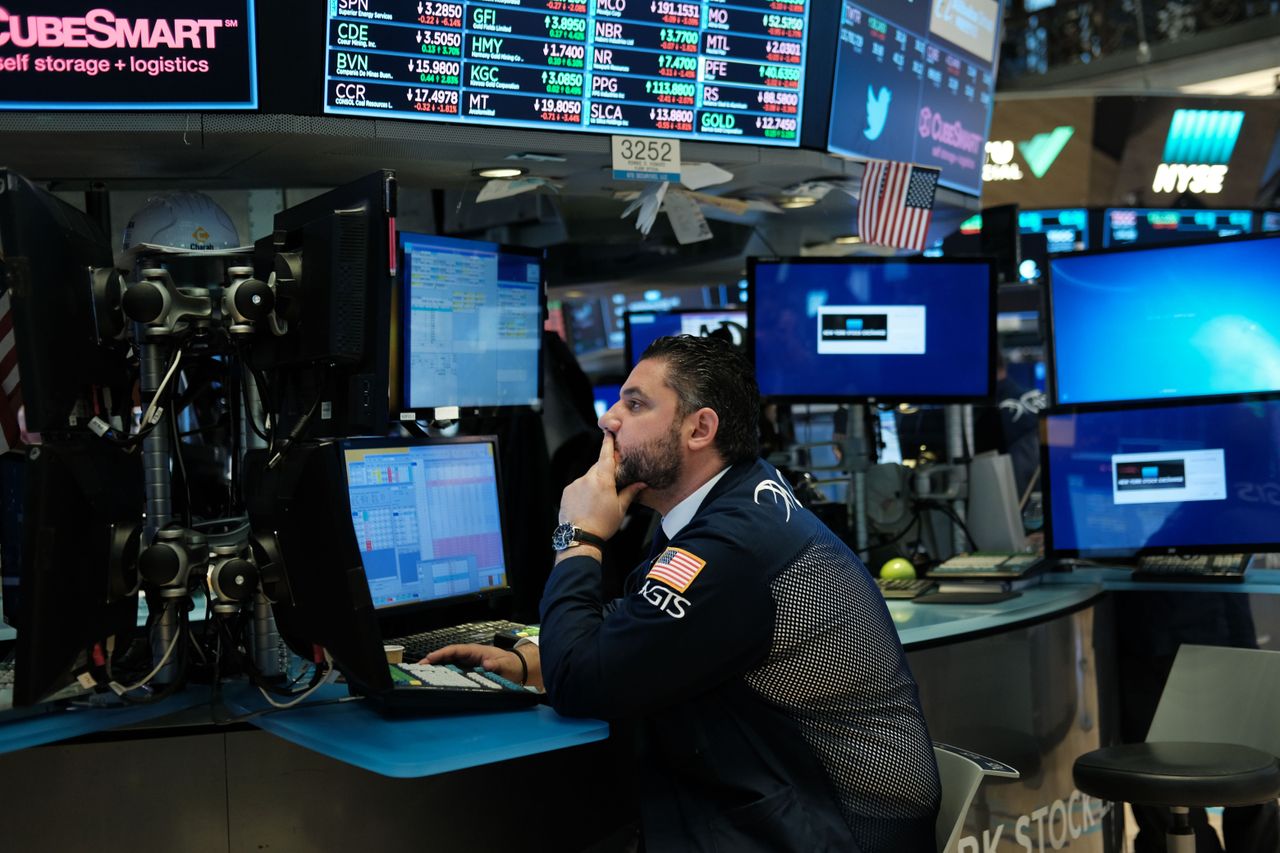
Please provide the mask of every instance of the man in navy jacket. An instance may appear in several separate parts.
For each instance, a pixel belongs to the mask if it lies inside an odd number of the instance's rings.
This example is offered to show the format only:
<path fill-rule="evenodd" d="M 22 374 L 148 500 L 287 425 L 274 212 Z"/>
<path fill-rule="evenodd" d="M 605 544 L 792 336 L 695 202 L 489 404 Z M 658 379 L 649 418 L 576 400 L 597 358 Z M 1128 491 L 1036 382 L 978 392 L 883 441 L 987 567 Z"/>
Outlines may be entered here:
<path fill-rule="evenodd" d="M 882 597 L 858 558 L 797 501 L 784 477 L 758 457 L 759 392 L 747 361 L 720 341 L 683 336 L 655 340 L 626 381 L 619 400 L 599 421 L 605 434 L 598 462 L 563 492 L 555 543 L 559 553 L 542 600 L 541 646 L 523 645 L 515 653 L 456 646 L 429 657 L 479 663 L 518 678 L 526 667 L 532 683 L 543 683 L 552 706 L 562 713 L 638 722 L 642 731 L 641 778 L 643 834 L 646 850 L 819 851 L 933 851 L 940 785 L 915 683 Z M 621 598 L 605 603 L 600 590 L 600 556 L 634 499 L 663 516 L 652 557 L 631 572 Z"/>

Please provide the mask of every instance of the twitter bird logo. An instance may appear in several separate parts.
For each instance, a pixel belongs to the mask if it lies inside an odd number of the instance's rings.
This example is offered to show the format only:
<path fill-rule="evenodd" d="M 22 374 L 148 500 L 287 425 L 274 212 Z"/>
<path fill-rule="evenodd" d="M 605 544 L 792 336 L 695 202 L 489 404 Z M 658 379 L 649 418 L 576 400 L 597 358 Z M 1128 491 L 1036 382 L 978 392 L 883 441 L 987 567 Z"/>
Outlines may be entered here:
<path fill-rule="evenodd" d="M 886 87 L 881 86 L 878 97 L 869 84 L 867 90 L 867 126 L 863 133 L 866 138 L 873 141 L 879 138 L 883 132 L 892 95 L 891 91 Z"/>

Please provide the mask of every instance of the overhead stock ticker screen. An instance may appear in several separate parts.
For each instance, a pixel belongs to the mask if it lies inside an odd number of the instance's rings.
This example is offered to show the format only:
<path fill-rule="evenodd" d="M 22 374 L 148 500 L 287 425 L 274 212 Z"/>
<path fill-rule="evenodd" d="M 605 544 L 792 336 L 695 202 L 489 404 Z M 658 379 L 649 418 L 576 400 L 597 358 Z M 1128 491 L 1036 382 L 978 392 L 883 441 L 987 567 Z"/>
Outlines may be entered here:
<path fill-rule="evenodd" d="M 828 147 L 834 153 L 860 158 L 903 160 L 939 167 L 942 185 L 976 195 L 980 194 L 984 149 L 994 97 L 1000 4 L 994 0 L 894 3 L 889 0 L 843 0 L 833 88 Z"/>
<path fill-rule="evenodd" d="M 253 0 L 205 0 L 199 3 L 173 2 L 160 4 L 141 0 L 115 0 L 102 9 L 83 0 L 4 0 L 0 8 L 0 110 L 92 110 L 255 109 L 258 104 Z"/>
<path fill-rule="evenodd" d="M 799 146 L 809 0 L 497 0 L 491 3 L 384 0 L 329 0 L 325 112 L 333 114 L 373 115 L 501 126 L 653 135 L 783 146 Z"/>

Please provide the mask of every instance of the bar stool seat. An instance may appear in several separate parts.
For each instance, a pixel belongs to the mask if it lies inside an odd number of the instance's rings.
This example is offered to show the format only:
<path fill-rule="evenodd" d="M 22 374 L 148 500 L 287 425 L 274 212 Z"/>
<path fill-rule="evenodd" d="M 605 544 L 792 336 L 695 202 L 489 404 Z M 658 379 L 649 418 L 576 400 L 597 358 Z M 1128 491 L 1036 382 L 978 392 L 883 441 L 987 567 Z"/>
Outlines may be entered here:
<path fill-rule="evenodd" d="M 1239 806 L 1253 805 L 1280 798 L 1280 760 L 1265 751 L 1235 744 L 1196 742 L 1148 742 L 1101 748 L 1079 757 L 1074 764 L 1073 775 L 1076 786 L 1081 792 L 1107 800 L 1147 805 L 1190 807 Z"/>

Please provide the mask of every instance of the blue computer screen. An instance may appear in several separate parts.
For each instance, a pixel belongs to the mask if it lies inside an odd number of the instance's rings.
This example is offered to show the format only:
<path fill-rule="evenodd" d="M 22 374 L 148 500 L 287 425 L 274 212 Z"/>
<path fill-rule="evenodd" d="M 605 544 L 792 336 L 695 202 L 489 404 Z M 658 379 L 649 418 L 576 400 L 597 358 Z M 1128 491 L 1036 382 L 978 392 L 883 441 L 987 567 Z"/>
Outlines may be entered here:
<path fill-rule="evenodd" d="M 1051 259 L 1051 346 L 1056 402 L 1063 404 L 1223 395 L 1280 390 L 1280 287 L 1276 286 L 1276 270 L 1280 268 L 1280 237 L 1154 248 L 1088 255 L 1063 255 Z"/>
<path fill-rule="evenodd" d="M 1044 427 L 1050 548 L 1059 555 L 1126 556 L 1145 551 L 1257 551 L 1276 540 L 1276 520 L 1280 515 L 1280 401 L 1233 402 L 1045 415 Z"/>
<path fill-rule="evenodd" d="M 410 410 L 455 406 L 466 407 L 529 406 L 537 402 L 539 394 L 543 278 L 540 252 L 503 247 L 499 244 L 400 232 L 403 329 L 403 407 Z"/>
<path fill-rule="evenodd" d="M 689 311 L 630 311 L 625 317 L 628 367 L 636 365 L 648 345 L 660 337 L 685 334 L 697 336 L 707 336 L 713 333 L 725 336 L 736 346 L 744 348 L 748 320 L 746 309 L 708 309 Z"/>
<path fill-rule="evenodd" d="M 910 401 L 977 399 L 991 394 L 994 352 L 993 273 L 988 260 L 909 259 L 758 260 L 751 264 L 754 291 L 751 335 L 758 382 L 763 395 L 810 399 L 876 399 Z"/>
<path fill-rule="evenodd" d="M 507 587 L 507 581 L 494 444 L 488 440 L 368 447 L 358 440 L 344 444 L 344 459 L 352 521 L 375 608 L 379 609 L 451 598 Z"/>

